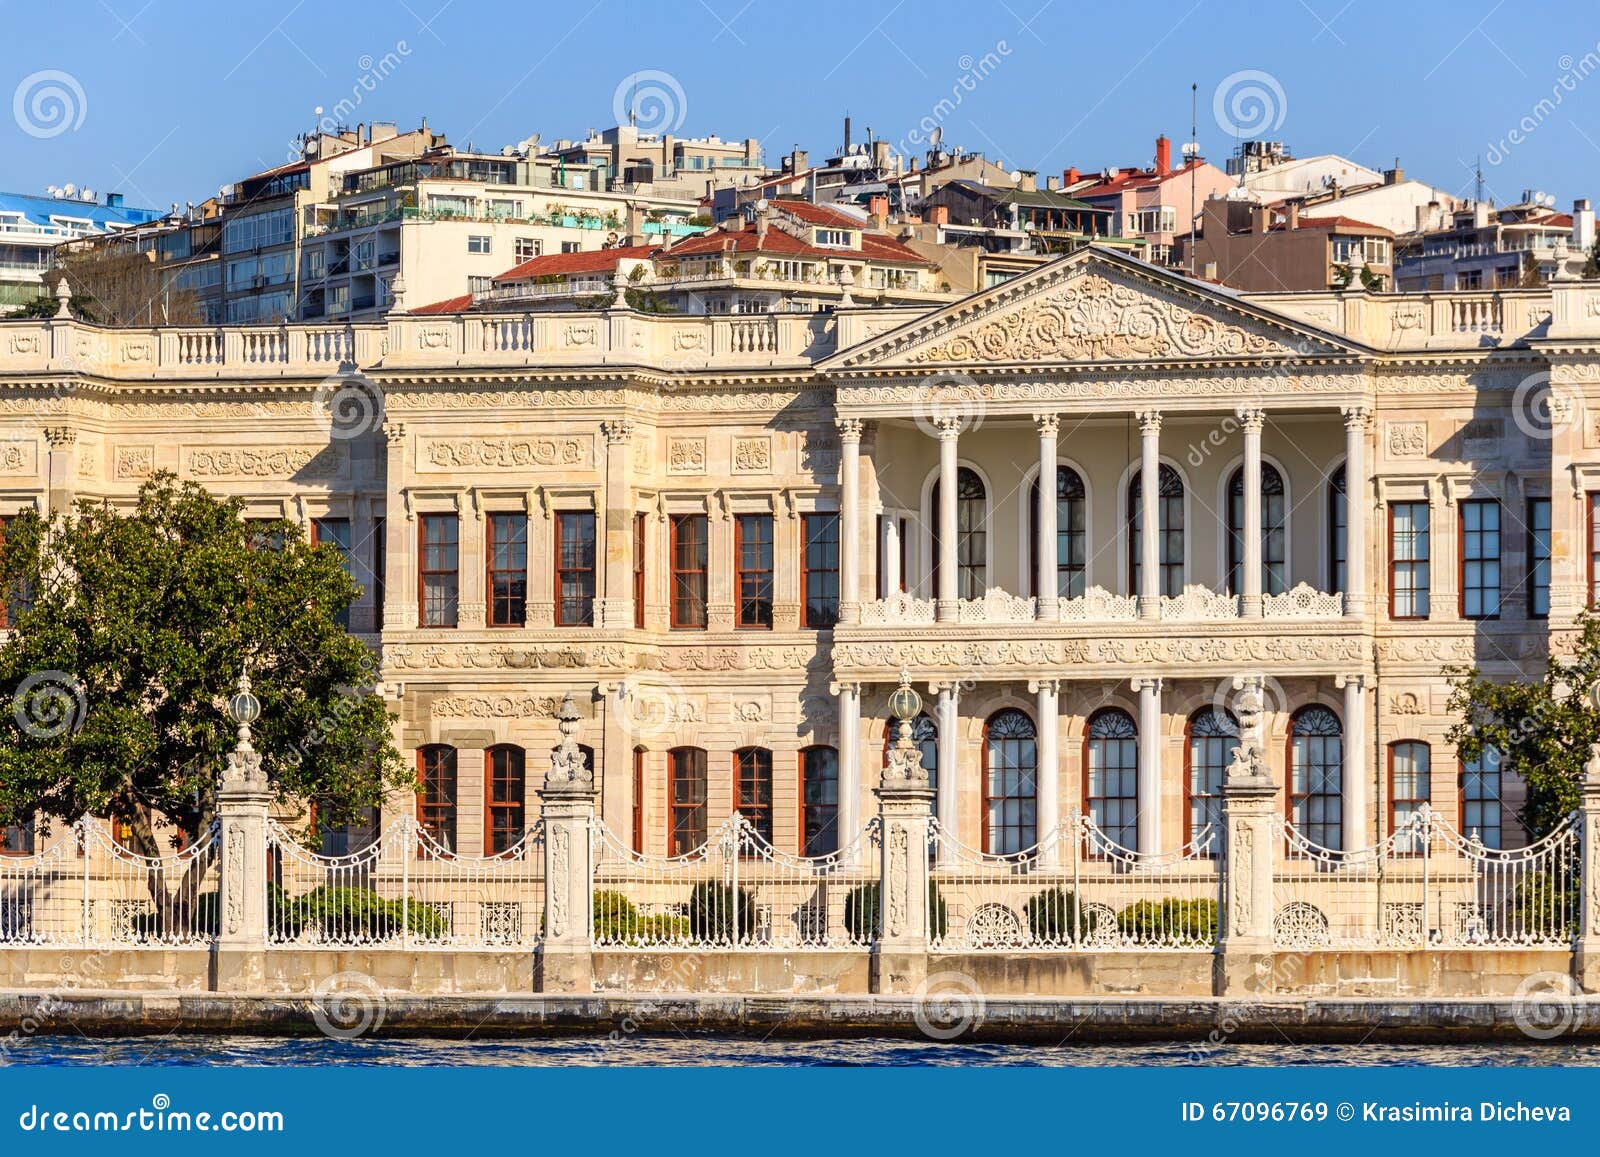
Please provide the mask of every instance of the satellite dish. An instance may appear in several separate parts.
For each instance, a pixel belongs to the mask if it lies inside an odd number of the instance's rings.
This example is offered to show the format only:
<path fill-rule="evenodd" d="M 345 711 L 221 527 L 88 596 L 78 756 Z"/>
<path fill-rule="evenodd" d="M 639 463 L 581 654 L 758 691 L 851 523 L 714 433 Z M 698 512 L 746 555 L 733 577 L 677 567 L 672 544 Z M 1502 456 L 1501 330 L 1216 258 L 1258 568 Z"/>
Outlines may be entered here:
<path fill-rule="evenodd" d="M 76 196 L 77 190 L 75 184 L 68 182 L 62 189 L 63 195 L 68 198 L 72 198 Z"/>
<path fill-rule="evenodd" d="M 764 213 L 768 211 L 769 207 L 769 203 L 765 198 L 757 199 L 755 207 L 757 213 Z"/>
<path fill-rule="evenodd" d="M 929 139 L 929 146 L 931 150 L 937 151 L 942 140 L 942 125 L 935 127 L 930 134 Z"/>
<path fill-rule="evenodd" d="M 313 111 L 315 116 L 319 117 L 323 115 L 324 110 L 323 106 L 315 106 Z"/>

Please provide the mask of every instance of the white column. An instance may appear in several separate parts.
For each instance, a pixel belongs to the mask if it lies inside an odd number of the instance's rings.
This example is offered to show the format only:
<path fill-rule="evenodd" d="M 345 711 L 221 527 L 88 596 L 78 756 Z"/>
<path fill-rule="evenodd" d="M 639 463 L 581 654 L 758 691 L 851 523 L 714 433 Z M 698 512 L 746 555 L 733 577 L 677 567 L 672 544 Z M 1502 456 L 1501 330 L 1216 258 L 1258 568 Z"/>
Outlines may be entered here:
<path fill-rule="evenodd" d="M 839 773 L 837 825 L 839 845 L 841 849 L 849 845 L 860 831 L 860 759 L 861 755 L 860 732 L 860 684 L 852 682 L 833 683 L 832 689 L 838 700 Z"/>
<path fill-rule="evenodd" d="M 1141 523 L 1142 527 L 1141 552 L 1141 581 L 1137 592 L 1139 618 L 1156 619 L 1160 617 L 1159 486 L 1159 437 L 1161 426 L 1161 414 L 1155 410 L 1138 413 L 1141 435 Z"/>
<path fill-rule="evenodd" d="M 1348 851 L 1364 848 L 1374 842 L 1368 814 L 1367 725 L 1366 676 L 1362 674 L 1347 674 L 1336 677 L 1336 684 L 1344 690 L 1342 792 L 1343 850 Z"/>
<path fill-rule="evenodd" d="M 1030 682 L 1029 689 L 1036 694 L 1037 738 L 1036 823 L 1037 838 L 1042 842 L 1053 833 L 1059 821 L 1059 769 L 1058 746 L 1059 716 L 1059 680 L 1038 680 Z M 1039 861 L 1041 866 L 1054 867 L 1059 861 L 1059 846 L 1052 840 L 1042 849 Z"/>
<path fill-rule="evenodd" d="M 1138 749 L 1139 756 L 1138 779 L 1138 850 L 1141 855 L 1155 855 L 1161 850 L 1161 810 L 1163 782 L 1161 764 L 1162 678 L 1137 678 L 1132 681 L 1132 688 L 1140 693 Z"/>
<path fill-rule="evenodd" d="M 958 766 L 959 688 L 954 683 L 933 684 L 930 688 L 936 695 L 935 713 L 937 765 L 936 802 L 936 817 L 941 829 L 953 839 L 959 834 L 959 770 Z M 947 846 L 941 841 L 938 852 L 942 862 L 948 862 Z"/>
<path fill-rule="evenodd" d="M 1057 566 L 1057 509 L 1056 494 L 1058 417 L 1054 413 L 1035 416 L 1039 440 L 1039 468 L 1037 505 L 1037 568 L 1035 578 L 1037 603 L 1036 618 L 1041 621 L 1053 621 L 1059 617 Z"/>
<path fill-rule="evenodd" d="M 896 511 L 885 509 L 882 513 L 882 525 L 880 537 L 880 552 L 882 559 L 882 585 L 885 598 L 894 598 L 900 591 L 903 581 L 900 568 L 901 554 L 899 517 Z"/>
<path fill-rule="evenodd" d="M 1371 412 L 1368 407 L 1356 406 L 1343 409 L 1346 437 L 1345 486 L 1346 506 L 1346 577 L 1344 594 L 1344 613 L 1348 618 L 1362 618 L 1368 608 L 1367 555 L 1367 530 L 1373 511 L 1367 500 L 1366 434 Z"/>
<path fill-rule="evenodd" d="M 1242 408 L 1239 413 L 1243 434 L 1244 453 L 1243 470 L 1243 537 L 1241 557 L 1241 580 L 1239 593 L 1241 617 L 1260 618 L 1262 613 L 1262 560 L 1261 443 L 1264 413 L 1261 409 Z"/>
<path fill-rule="evenodd" d="M 960 430 L 960 418 L 942 418 L 937 420 L 940 444 L 939 508 L 936 513 L 939 535 L 938 588 L 936 592 L 936 616 L 939 621 L 953 621 L 957 616 L 958 584 L 957 555 L 957 501 L 958 441 Z"/>
<path fill-rule="evenodd" d="M 861 530 L 860 503 L 860 447 L 863 423 L 857 419 L 840 418 L 836 422 L 841 439 L 840 482 L 840 501 L 841 507 L 839 541 L 840 583 L 840 621 L 848 623 L 859 621 L 860 575 L 859 553 Z"/>

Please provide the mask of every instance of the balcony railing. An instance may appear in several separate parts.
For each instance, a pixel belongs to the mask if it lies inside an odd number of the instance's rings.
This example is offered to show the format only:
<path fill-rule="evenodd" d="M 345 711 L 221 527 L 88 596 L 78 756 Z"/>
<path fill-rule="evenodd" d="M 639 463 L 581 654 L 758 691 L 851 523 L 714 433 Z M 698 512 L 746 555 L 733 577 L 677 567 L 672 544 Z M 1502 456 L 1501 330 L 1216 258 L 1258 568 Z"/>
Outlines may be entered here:
<path fill-rule="evenodd" d="M 1236 595 L 1216 592 L 1202 585 L 1189 585 L 1179 596 L 1162 596 L 1159 616 L 1165 622 L 1223 622 L 1240 620 L 1240 603 Z M 1303 583 L 1281 594 L 1262 597 L 1262 618 L 1274 620 L 1324 620 L 1341 618 L 1344 612 L 1343 594 L 1318 591 Z M 993 586 L 980 598 L 958 601 L 955 625 L 995 625 L 1033 622 L 1037 619 L 1037 600 L 1013 595 Z M 1116 595 L 1100 587 L 1090 587 L 1082 596 L 1059 600 L 1059 620 L 1069 623 L 1103 624 L 1135 622 L 1138 618 L 1137 599 L 1131 595 Z M 886 599 L 867 601 L 860 608 L 860 626 L 930 625 L 936 622 L 936 600 L 900 592 Z"/>

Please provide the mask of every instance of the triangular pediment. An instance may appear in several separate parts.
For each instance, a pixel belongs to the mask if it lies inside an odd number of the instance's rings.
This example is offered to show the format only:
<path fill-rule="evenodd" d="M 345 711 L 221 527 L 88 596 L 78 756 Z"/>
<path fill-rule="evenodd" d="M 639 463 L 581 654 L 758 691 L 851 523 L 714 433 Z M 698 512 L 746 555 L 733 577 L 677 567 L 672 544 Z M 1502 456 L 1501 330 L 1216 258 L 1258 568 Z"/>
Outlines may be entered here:
<path fill-rule="evenodd" d="M 838 352 L 824 367 L 845 371 L 900 367 L 959 367 L 985 364 L 1110 363 L 1304 358 L 1346 356 L 1363 352 L 1355 343 L 1184 277 L 1107 250 L 1089 247 Z"/>

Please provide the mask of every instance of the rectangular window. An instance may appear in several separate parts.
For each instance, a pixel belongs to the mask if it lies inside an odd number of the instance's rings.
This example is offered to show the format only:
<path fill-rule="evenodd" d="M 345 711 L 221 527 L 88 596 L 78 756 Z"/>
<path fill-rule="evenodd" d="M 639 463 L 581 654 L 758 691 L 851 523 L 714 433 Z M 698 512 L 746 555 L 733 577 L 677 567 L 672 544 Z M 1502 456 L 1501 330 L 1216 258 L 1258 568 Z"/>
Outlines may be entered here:
<path fill-rule="evenodd" d="M 1426 502 L 1392 503 L 1389 508 L 1390 552 L 1390 616 L 1395 619 L 1426 619 L 1429 614 L 1429 506 Z"/>
<path fill-rule="evenodd" d="M 646 780 L 645 768 L 646 750 L 641 747 L 633 750 L 632 833 L 632 850 L 637 854 L 644 855 L 645 849 L 644 845 L 646 826 L 645 800 Z"/>
<path fill-rule="evenodd" d="M 1588 604 L 1593 606 L 1600 602 L 1600 492 L 1591 492 L 1587 495 L 1588 525 L 1588 587 L 1589 591 Z"/>
<path fill-rule="evenodd" d="M 1477 760 L 1462 760 L 1460 784 L 1460 831 L 1470 838 L 1476 836 L 1487 848 L 1498 849 L 1502 847 L 1501 768 L 1501 755 L 1495 748 L 1486 748 Z"/>
<path fill-rule="evenodd" d="M 676 629 L 704 629 L 707 624 L 707 517 L 702 514 L 684 514 L 671 516 L 671 626 Z"/>
<path fill-rule="evenodd" d="M 837 621 L 839 597 L 839 521 L 836 513 L 816 513 L 803 516 L 804 547 L 802 557 L 802 582 L 803 626 L 815 629 L 831 628 Z"/>
<path fill-rule="evenodd" d="M 448 852 L 456 849 L 456 801 L 457 773 L 455 748 L 441 745 L 430 745 L 417 749 L 418 771 L 421 788 L 417 795 L 417 820 L 422 829 Z"/>
<path fill-rule="evenodd" d="M 424 627 L 453 627 L 457 626 L 459 577 L 458 570 L 458 519 L 454 513 L 422 515 L 419 520 L 419 624 Z"/>
<path fill-rule="evenodd" d="M 633 556 L 633 608 L 635 628 L 642 629 L 645 625 L 646 565 L 647 531 L 647 514 L 637 513 L 634 517 Z"/>
<path fill-rule="evenodd" d="M 1526 568 L 1528 593 L 1527 598 L 1527 613 L 1530 618 L 1546 618 L 1549 613 L 1551 554 L 1551 500 L 1547 498 L 1529 498 L 1527 502 L 1527 551 Z"/>
<path fill-rule="evenodd" d="M 525 824 L 525 756 L 522 748 L 509 745 L 498 745 L 486 751 L 486 792 L 485 854 L 492 856 L 504 853 L 522 840 Z"/>
<path fill-rule="evenodd" d="M 381 631 L 383 624 L 386 588 L 386 517 L 378 516 L 373 519 L 372 567 L 374 583 L 374 631 Z"/>
<path fill-rule="evenodd" d="M 311 541 L 314 546 L 328 545 L 337 550 L 346 573 L 351 573 L 351 533 L 349 520 L 344 518 L 313 519 L 311 526 Z M 334 616 L 339 625 L 349 630 L 349 608 L 345 607 Z"/>
<path fill-rule="evenodd" d="M 489 514 L 487 560 L 488 622 L 489 626 L 524 626 L 526 621 L 527 567 L 527 518 L 521 513 Z"/>
<path fill-rule="evenodd" d="M 24 825 L 10 825 L 0 828 L 0 855 L 11 855 L 20 856 L 33 854 L 35 849 L 33 828 L 31 823 Z"/>
<path fill-rule="evenodd" d="M 541 256 L 541 240 L 534 238 L 516 238 L 514 244 L 514 261 L 519 264 Z"/>
<path fill-rule="evenodd" d="M 738 602 L 737 625 L 741 628 L 771 628 L 773 624 L 773 519 L 770 514 L 738 515 L 735 524 L 735 585 Z"/>
<path fill-rule="evenodd" d="M 670 811 L 669 856 L 684 856 L 705 844 L 707 831 L 707 782 L 706 751 L 698 748 L 676 748 L 669 752 L 670 778 Z"/>
<path fill-rule="evenodd" d="M 469 254 L 489 254 L 491 250 L 491 237 L 486 235 L 469 235 L 467 247 Z"/>
<path fill-rule="evenodd" d="M 1460 577 L 1460 615 L 1468 619 L 1493 619 L 1500 615 L 1500 505 L 1496 500 L 1471 500 L 1460 503 L 1459 527 L 1461 564 Z"/>
<path fill-rule="evenodd" d="M 594 512 L 562 512 L 557 516 L 555 552 L 556 626 L 592 626 L 595 599 L 596 533 Z"/>
<path fill-rule="evenodd" d="M 772 753 L 766 748 L 744 748 L 734 752 L 735 774 L 735 808 L 745 820 L 751 824 L 757 834 L 769 845 L 773 842 L 773 792 Z"/>
<path fill-rule="evenodd" d="M 1415 817 L 1431 801 L 1430 749 L 1428 744 L 1415 741 L 1402 741 L 1390 745 L 1390 833 L 1396 833 Z M 1396 842 L 1396 850 L 1404 852 L 1421 853 L 1423 838 L 1413 833 Z"/>

